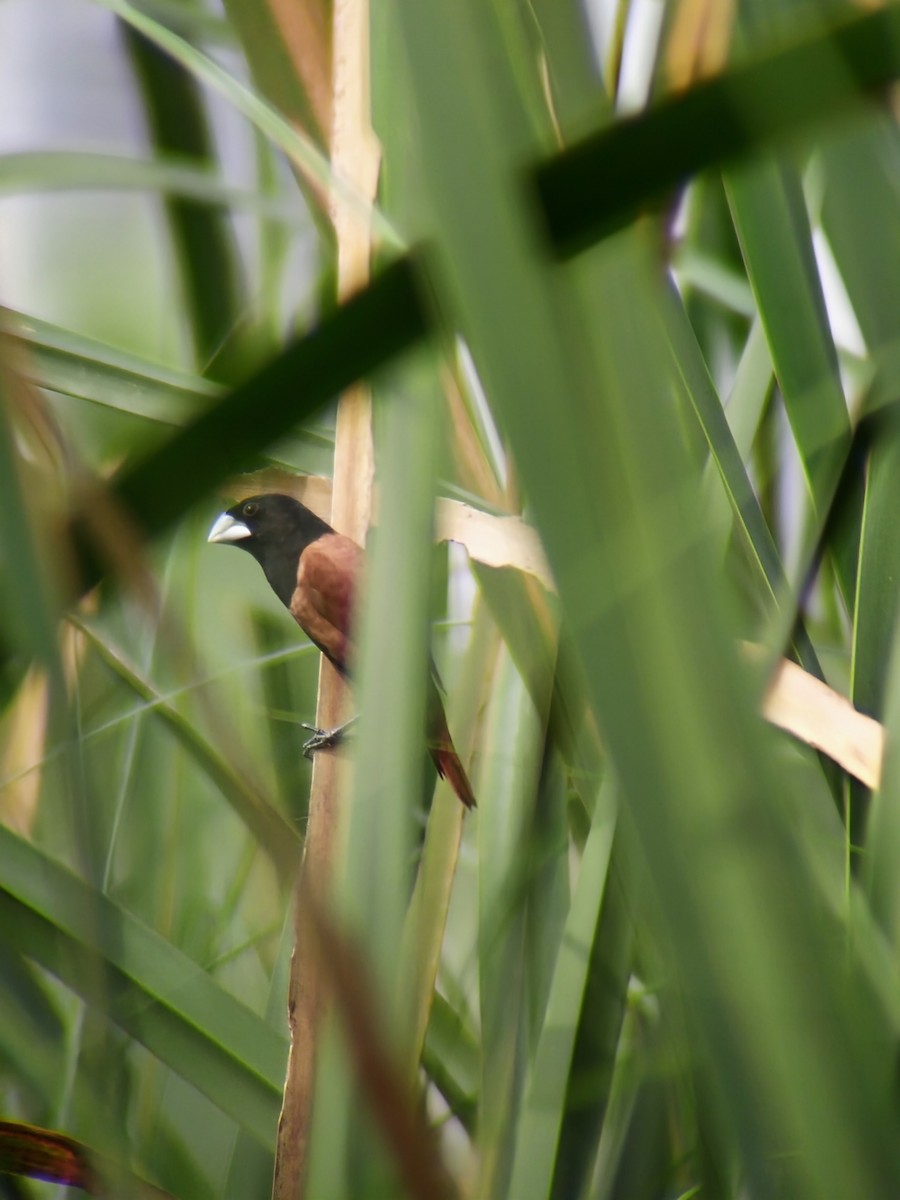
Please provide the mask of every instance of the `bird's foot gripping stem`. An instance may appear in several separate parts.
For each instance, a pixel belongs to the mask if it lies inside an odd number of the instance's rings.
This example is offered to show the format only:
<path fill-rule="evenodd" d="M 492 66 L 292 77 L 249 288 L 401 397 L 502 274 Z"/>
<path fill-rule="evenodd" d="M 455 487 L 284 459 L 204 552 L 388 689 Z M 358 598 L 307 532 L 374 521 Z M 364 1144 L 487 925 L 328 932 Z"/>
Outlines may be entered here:
<path fill-rule="evenodd" d="M 349 728 L 356 722 L 358 716 L 353 716 L 342 724 L 330 730 L 324 730 L 304 722 L 300 724 L 314 735 L 304 743 L 303 750 L 305 756 L 310 760 L 316 751 L 323 749 L 330 749 L 340 744 Z"/>

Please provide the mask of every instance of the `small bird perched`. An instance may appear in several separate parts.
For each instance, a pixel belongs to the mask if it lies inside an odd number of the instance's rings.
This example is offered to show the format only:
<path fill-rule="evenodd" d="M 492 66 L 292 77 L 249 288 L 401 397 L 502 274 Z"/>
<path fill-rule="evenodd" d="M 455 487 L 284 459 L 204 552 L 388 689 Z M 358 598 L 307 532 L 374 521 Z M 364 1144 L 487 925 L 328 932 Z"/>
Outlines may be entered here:
<path fill-rule="evenodd" d="M 286 494 L 267 494 L 250 497 L 219 515 L 207 536 L 210 543 L 231 543 L 251 553 L 261 565 L 271 587 L 305 633 L 346 679 L 353 655 L 351 632 L 355 591 L 364 567 L 365 552 L 351 539 L 339 533 L 301 503 Z M 428 747 L 439 774 L 447 779 L 466 808 L 475 807 L 475 796 L 452 741 L 437 686 L 432 676 L 428 696 Z M 312 739 L 311 746 L 315 748 L 330 744 L 338 730 Z"/>

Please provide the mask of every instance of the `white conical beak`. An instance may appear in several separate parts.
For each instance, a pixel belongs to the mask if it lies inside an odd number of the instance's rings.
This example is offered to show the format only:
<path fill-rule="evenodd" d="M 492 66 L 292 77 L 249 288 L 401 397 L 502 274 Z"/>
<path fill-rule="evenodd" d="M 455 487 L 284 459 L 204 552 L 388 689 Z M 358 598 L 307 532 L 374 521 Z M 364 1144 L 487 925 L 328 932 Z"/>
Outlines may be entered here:
<path fill-rule="evenodd" d="M 224 511 L 216 520 L 209 532 L 208 543 L 223 543 L 239 541 L 252 536 L 250 528 L 245 524 L 237 520 L 228 513 Z"/>

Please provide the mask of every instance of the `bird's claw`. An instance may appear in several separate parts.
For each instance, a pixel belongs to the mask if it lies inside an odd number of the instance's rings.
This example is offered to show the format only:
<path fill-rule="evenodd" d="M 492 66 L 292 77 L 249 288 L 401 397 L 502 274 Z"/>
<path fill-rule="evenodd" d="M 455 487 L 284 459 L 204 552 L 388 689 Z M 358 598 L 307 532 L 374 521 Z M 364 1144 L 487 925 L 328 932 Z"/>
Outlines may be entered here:
<path fill-rule="evenodd" d="M 301 726 L 313 734 L 303 745 L 303 752 L 306 758 L 311 760 L 315 752 L 319 750 L 334 747 L 336 740 L 334 736 L 336 730 L 325 730 L 308 723 L 302 721 Z"/>
<path fill-rule="evenodd" d="M 335 748 L 344 738 L 346 730 L 355 722 L 355 716 L 341 725 L 329 730 L 325 730 L 305 722 L 301 722 L 302 727 L 314 735 L 303 744 L 303 754 L 311 760 L 317 750 Z"/>

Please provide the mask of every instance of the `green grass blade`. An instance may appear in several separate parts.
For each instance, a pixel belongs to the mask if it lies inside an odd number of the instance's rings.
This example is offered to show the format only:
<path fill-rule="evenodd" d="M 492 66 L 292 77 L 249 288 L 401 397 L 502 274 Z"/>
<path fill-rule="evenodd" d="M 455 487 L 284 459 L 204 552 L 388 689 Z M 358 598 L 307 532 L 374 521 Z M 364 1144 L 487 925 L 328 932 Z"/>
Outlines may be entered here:
<path fill-rule="evenodd" d="M 222 990 L 199 966 L 107 898 L 35 848 L 0 825 L 3 867 L 0 888 L 3 934 L 18 950 L 58 976 L 78 994 L 105 1009 L 112 1019 L 267 1146 L 274 1136 L 286 1043 L 267 1024 Z"/>

